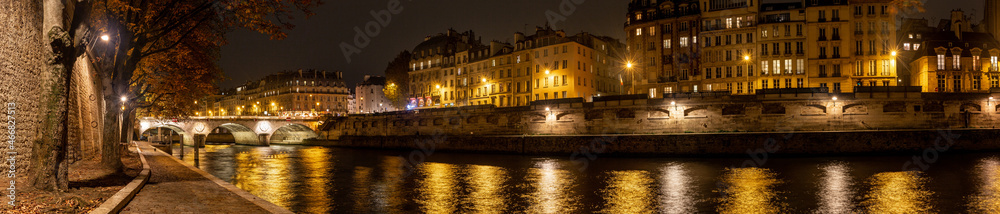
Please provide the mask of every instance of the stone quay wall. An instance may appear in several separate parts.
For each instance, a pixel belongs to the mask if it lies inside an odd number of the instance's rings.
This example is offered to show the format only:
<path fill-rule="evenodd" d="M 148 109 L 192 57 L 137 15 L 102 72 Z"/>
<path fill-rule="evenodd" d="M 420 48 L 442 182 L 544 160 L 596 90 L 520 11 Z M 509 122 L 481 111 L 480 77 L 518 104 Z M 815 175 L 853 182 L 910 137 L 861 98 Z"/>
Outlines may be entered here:
<path fill-rule="evenodd" d="M 340 117 L 328 120 L 322 129 L 328 145 L 404 149 L 417 148 L 416 142 L 432 141 L 443 150 L 528 153 L 571 153 L 598 142 L 613 140 L 609 152 L 615 153 L 688 154 L 725 154 L 746 153 L 746 149 L 759 148 L 776 134 L 795 133 L 789 139 L 779 138 L 786 149 L 777 153 L 852 153 L 924 149 L 943 133 L 950 131 L 971 132 L 960 139 L 980 141 L 956 149 L 991 149 L 1000 145 L 989 141 L 991 131 L 1000 124 L 1000 112 L 993 94 L 937 94 L 897 91 L 887 87 L 884 91 L 844 94 L 818 93 L 781 93 L 746 96 L 680 94 L 651 99 L 646 95 L 595 98 L 594 102 L 585 102 L 581 99 L 568 99 L 534 102 L 531 106 L 504 108 L 481 106 L 433 109 Z"/>

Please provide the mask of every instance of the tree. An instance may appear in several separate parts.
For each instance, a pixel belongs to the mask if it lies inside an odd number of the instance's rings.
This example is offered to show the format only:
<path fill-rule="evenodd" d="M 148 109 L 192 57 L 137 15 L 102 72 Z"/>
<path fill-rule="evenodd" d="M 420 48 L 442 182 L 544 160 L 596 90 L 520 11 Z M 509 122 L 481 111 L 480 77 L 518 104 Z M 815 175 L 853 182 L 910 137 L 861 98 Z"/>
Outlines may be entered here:
<path fill-rule="evenodd" d="M 396 109 L 406 109 L 408 102 L 406 95 L 409 94 L 408 87 L 409 78 L 408 74 L 409 70 L 409 62 L 412 57 L 411 53 L 408 51 L 403 51 L 397 55 L 395 59 L 388 63 L 385 73 L 386 77 L 386 85 L 383 90 L 386 97 Z"/>
<path fill-rule="evenodd" d="M 105 105 L 102 150 L 102 164 L 113 169 L 121 169 L 119 142 L 123 139 L 118 126 L 131 127 L 131 120 L 122 122 L 119 118 L 134 118 L 137 109 L 154 115 L 183 115 L 184 109 L 191 107 L 197 98 L 214 90 L 213 84 L 222 76 L 215 64 L 219 47 L 225 43 L 224 33 L 236 29 L 247 29 L 269 35 L 271 39 L 282 39 L 287 36 L 284 31 L 295 27 L 289 21 L 295 19 L 295 14 L 300 12 L 307 17 L 312 15 L 310 9 L 320 4 L 319 0 L 219 0 L 209 1 L 187 0 L 148 1 L 114 0 L 96 0 L 91 2 L 88 21 L 98 31 L 109 36 L 113 47 L 107 48 L 107 52 L 95 54 L 104 59 L 99 67 L 102 73 L 104 93 L 103 98 Z"/>

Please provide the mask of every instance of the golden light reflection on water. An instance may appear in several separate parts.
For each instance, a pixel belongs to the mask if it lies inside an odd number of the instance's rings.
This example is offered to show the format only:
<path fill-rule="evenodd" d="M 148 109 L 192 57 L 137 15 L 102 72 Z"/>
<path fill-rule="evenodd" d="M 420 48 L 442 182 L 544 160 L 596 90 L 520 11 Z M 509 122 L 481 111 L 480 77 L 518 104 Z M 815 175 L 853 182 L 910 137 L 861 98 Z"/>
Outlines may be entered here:
<path fill-rule="evenodd" d="M 261 198 L 283 207 L 290 207 L 292 200 L 294 197 L 293 192 L 289 186 L 289 179 L 294 179 L 293 177 L 287 176 L 293 173 L 289 164 L 288 153 L 276 152 L 271 148 L 263 148 L 236 154 L 237 166 L 237 173 L 234 179 L 234 185 L 255 195 Z"/>
<path fill-rule="evenodd" d="M 457 190 L 456 166 L 451 164 L 428 162 L 420 165 L 420 170 L 424 178 L 417 181 L 417 193 L 418 197 L 416 201 L 420 206 L 422 213 L 456 213 L 459 197 Z"/>
<path fill-rule="evenodd" d="M 652 188 L 653 181 L 650 177 L 650 173 L 646 171 L 634 170 L 628 170 L 626 171 L 612 171 L 608 173 L 608 184 L 607 188 L 601 191 L 606 200 L 602 213 L 651 213 L 655 210 L 653 206 L 654 198 L 654 192 Z"/>
<path fill-rule="evenodd" d="M 976 185 L 977 193 L 971 196 L 969 201 L 970 213 L 1000 213 L 1000 160 L 994 156 L 989 158 L 981 159 L 975 167 L 976 178 L 979 183 Z"/>
<path fill-rule="evenodd" d="M 330 169 L 329 163 L 334 160 L 330 155 L 329 148 L 321 147 L 304 148 L 299 150 L 300 157 L 305 169 L 304 182 L 307 188 L 301 193 L 303 197 L 307 198 L 305 211 L 309 213 L 326 213 L 332 211 L 331 203 L 329 201 L 333 200 L 330 196 L 331 189 L 329 184 L 332 184 L 333 176 L 329 175 Z"/>
<path fill-rule="evenodd" d="M 678 214 L 681 213 L 691 213 L 695 212 L 696 196 L 689 171 L 681 163 L 671 163 L 661 169 L 660 176 L 660 186 L 659 207 L 660 213 Z"/>
<path fill-rule="evenodd" d="M 831 214 L 850 213 L 854 213 L 854 203 L 851 201 L 854 196 L 854 191 L 852 187 L 853 183 L 852 179 L 850 175 L 850 170 L 849 166 L 843 163 L 838 162 L 820 166 L 821 174 L 818 183 L 818 188 L 817 197 L 819 200 L 819 206 L 815 213 Z"/>
<path fill-rule="evenodd" d="M 721 203 L 717 210 L 720 213 L 747 214 L 745 213 L 783 213 L 786 206 L 780 201 L 778 193 L 774 189 L 777 185 L 781 183 L 776 177 L 776 173 L 773 173 L 770 169 L 756 168 L 726 168 L 721 179 L 723 189 L 719 190 L 722 194 Z"/>
<path fill-rule="evenodd" d="M 404 170 L 403 159 L 399 157 L 387 156 L 382 158 L 379 167 L 382 171 L 382 179 L 377 182 L 374 186 L 372 196 L 375 212 L 380 213 L 400 212 L 402 204 L 405 202 L 402 196 L 403 192 L 403 174 Z"/>
<path fill-rule="evenodd" d="M 865 200 L 861 205 L 865 206 L 868 213 L 928 213 L 933 212 L 929 201 L 933 193 L 925 188 L 927 181 L 922 172 L 914 171 L 905 171 L 901 172 L 886 172 L 878 173 L 869 178 L 867 182 L 872 187 L 864 196 Z"/>
<path fill-rule="evenodd" d="M 471 165 L 468 169 L 468 175 L 464 176 L 465 182 L 469 184 L 470 190 L 470 195 L 464 198 L 466 204 L 471 204 L 471 211 L 478 213 L 506 213 L 507 206 L 507 194 L 504 192 L 509 190 L 503 183 L 508 179 L 506 170 L 500 167 L 480 165 Z"/>
<path fill-rule="evenodd" d="M 569 171 L 561 169 L 561 165 L 553 159 L 538 159 L 529 171 L 528 182 L 535 191 L 526 196 L 531 206 L 525 212 L 532 213 L 570 213 L 575 211 L 579 207 L 578 202 L 579 195 L 572 190 L 575 181 Z"/>
<path fill-rule="evenodd" d="M 371 186 L 370 182 L 371 178 L 372 169 L 367 167 L 356 166 L 354 167 L 352 188 L 352 192 L 351 197 L 354 202 L 354 212 L 357 213 L 369 212 L 371 205 L 372 200 L 371 195 L 369 189 Z"/>

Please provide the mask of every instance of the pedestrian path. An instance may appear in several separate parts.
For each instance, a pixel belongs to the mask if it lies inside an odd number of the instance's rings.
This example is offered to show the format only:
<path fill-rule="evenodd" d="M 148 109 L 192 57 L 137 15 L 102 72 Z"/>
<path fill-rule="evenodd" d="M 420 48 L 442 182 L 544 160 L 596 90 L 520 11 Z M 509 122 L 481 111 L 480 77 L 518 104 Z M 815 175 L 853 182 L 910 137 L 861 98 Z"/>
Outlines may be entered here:
<path fill-rule="evenodd" d="M 149 164 L 151 169 L 149 181 L 120 213 L 239 213 L 243 214 L 256 213 L 291 213 L 290 211 L 254 196 L 202 171 L 182 163 L 177 159 L 155 149 L 147 142 L 137 142 Z"/>

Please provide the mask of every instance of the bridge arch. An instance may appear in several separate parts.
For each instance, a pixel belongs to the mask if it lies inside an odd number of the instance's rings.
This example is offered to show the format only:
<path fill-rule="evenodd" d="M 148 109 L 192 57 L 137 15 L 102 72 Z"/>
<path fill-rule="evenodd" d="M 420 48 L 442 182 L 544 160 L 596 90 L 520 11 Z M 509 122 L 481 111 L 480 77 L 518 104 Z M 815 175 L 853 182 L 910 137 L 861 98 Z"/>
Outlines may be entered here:
<path fill-rule="evenodd" d="M 260 140 L 257 133 L 252 129 L 243 125 L 236 123 L 225 123 L 218 126 L 217 128 L 222 128 L 228 130 L 233 136 L 236 144 L 247 145 L 264 145 Z"/>
<path fill-rule="evenodd" d="M 319 137 L 320 136 L 309 127 L 305 125 L 292 123 L 281 127 L 275 130 L 268 141 L 273 144 L 297 144 L 302 142 L 302 140 Z"/>
<path fill-rule="evenodd" d="M 185 145 L 193 145 L 194 141 L 193 137 L 193 133 L 188 132 L 180 127 L 174 125 L 168 124 L 158 124 L 152 125 L 145 125 L 141 131 L 140 135 L 144 135 L 151 130 L 159 128 L 165 128 L 173 131 L 177 133 L 181 136 L 182 142 Z"/>

